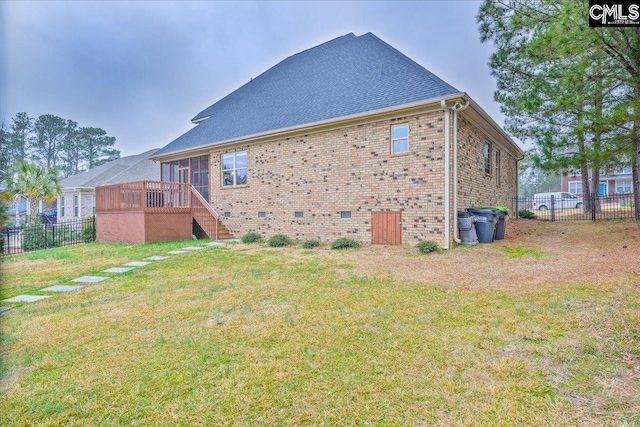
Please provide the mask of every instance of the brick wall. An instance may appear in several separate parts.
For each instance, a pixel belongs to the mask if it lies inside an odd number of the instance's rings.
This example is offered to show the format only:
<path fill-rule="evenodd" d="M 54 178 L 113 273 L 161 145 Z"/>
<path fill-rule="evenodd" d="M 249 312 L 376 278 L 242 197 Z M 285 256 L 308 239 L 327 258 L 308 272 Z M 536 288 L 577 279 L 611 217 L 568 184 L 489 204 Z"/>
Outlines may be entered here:
<path fill-rule="evenodd" d="M 268 237 L 281 232 L 298 239 L 313 238 L 329 241 L 344 236 L 371 243 L 371 212 L 385 210 L 402 211 L 402 243 L 412 245 L 421 240 L 433 240 L 444 246 L 444 112 L 438 111 L 342 128 L 325 132 L 211 151 L 211 204 L 221 216 L 222 223 L 237 237 L 251 231 L 257 231 Z M 492 167 L 495 160 L 495 151 L 500 150 L 500 185 L 496 183 L 495 168 L 489 175 L 484 172 L 483 149 L 486 136 L 461 114 L 458 119 L 458 208 L 485 205 L 510 205 L 517 192 L 517 160 L 492 140 Z M 221 188 L 221 154 L 247 151 L 247 186 Z M 409 123 L 409 154 L 390 155 L 390 126 L 398 123 Z M 341 211 L 351 211 L 351 219 L 341 219 Z M 295 212 L 303 212 L 303 218 L 295 218 Z M 266 217 L 259 217 L 259 212 L 264 212 Z M 451 205 L 452 225 L 454 211 Z"/>
<path fill-rule="evenodd" d="M 458 116 L 458 210 L 463 210 L 468 207 L 476 207 L 486 205 L 506 205 L 512 210 L 513 199 L 517 193 L 517 160 L 495 141 L 483 134 L 480 130 L 464 117 Z M 484 140 L 490 141 L 492 147 L 491 158 L 491 174 L 485 173 L 484 164 Z M 500 150 L 500 184 L 496 183 L 495 168 L 496 150 Z"/>

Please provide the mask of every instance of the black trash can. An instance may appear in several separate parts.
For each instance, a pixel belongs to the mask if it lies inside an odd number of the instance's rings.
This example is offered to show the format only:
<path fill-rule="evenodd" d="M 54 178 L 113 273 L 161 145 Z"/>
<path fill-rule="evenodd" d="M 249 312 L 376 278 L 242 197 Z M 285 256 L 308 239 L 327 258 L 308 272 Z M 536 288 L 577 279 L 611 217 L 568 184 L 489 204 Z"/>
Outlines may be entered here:
<path fill-rule="evenodd" d="M 497 210 L 489 208 L 484 208 L 480 209 L 476 208 L 468 208 L 467 211 L 476 217 L 476 222 L 475 224 L 479 243 L 489 243 L 493 242 L 497 219 Z"/>
<path fill-rule="evenodd" d="M 506 226 L 506 216 L 508 215 L 508 211 L 498 209 L 494 209 L 497 215 L 497 222 L 495 231 L 494 240 L 500 240 L 504 239 Z"/>

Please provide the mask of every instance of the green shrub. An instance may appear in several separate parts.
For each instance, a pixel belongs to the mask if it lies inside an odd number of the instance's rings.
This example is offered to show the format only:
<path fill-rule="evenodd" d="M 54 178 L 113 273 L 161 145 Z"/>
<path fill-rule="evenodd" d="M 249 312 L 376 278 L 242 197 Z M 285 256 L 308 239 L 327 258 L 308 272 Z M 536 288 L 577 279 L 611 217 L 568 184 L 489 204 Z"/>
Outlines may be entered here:
<path fill-rule="evenodd" d="M 358 249 L 361 245 L 356 241 L 352 239 L 343 237 L 337 239 L 332 243 L 331 248 L 332 249 L 337 249 L 335 250 L 344 249 Z"/>
<path fill-rule="evenodd" d="M 317 239 L 307 239 L 302 242 L 302 247 L 306 249 L 312 249 L 315 247 L 319 246 L 321 242 Z"/>
<path fill-rule="evenodd" d="M 242 243 L 247 243 L 245 244 L 261 242 L 263 238 L 261 234 L 256 232 L 249 232 L 244 235 L 243 235 L 241 239 Z"/>
<path fill-rule="evenodd" d="M 81 238 L 85 243 L 94 242 L 96 238 L 96 230 L 95 230 L 93 218 L 89 217 L 90 218 L 87 218 L 88 223 L 83 228 L 81 232 Z"/>
<path fill-rule="evenodd" d="M 536 214 L 534 212 L 524 209 L 526 210 L 521 210 L 518 212 L 518 216 L 521 218 L 526 219 L 534 219 L 536 218 Z"/>
<path fill-rule="evenodd" d="M 268 246 L 275 247 L 287 246 L 291 244 L 292 242 L 290 238 L 287 235 L 283 234 L 277 234 L 270 237 L 267 242 Z"/>
<path fill-rule="evenodd" d="M 439 250 L 439 248 L 438 244 L 432 241 L 420 241 L 416 246 L 421 253 L 428 254 Z"/>

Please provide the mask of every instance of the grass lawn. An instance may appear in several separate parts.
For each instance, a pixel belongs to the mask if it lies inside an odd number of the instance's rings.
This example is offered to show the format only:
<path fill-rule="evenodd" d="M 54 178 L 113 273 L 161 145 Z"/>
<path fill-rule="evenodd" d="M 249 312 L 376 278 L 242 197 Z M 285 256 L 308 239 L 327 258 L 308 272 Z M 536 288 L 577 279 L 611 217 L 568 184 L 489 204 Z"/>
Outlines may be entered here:
<path fill-rule="evenodd" d="M 18 304 L 1 316 L 0 403 L 1 425 L 80 425 L 84 426 L 147 425 L 423 425 L 640 425 L 640 226 L 630 222 L 586 223 L 546 223 L 522 220 L 508 223 L 505 241 L 422 256 L 412 248 L 367 246 L 358 251 L 331 251 L 325 247 L 312 250 L 240 244 L 177 255 L 76 291 L 31 304 Z M 70 279 L 189 245 L 193 242 L 137 245 L 90 244 L 36 252 L 3 259 L 0 297 L 5 298 L 56 284 L 69 284 Z"/>

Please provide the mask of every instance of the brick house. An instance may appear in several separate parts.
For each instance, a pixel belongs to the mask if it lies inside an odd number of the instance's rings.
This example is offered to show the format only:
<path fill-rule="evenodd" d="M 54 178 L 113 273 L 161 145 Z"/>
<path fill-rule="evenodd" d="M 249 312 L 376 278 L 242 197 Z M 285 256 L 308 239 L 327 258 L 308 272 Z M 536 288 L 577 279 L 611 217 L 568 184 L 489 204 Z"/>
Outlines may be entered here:
<path fill-rule="evenodd" d="M 629 166 L 618 167 L 611 171 L 601 170 L 598 191 L 598 196 L 606 196 L 620 194 L 629 194 L 633 192 L 632 177 L 632 168 Z M 563 175 L 561 186 L 563 192 L 568 192 L 574 194 L 583 194 L 582 183 L 582 177 L 580 173 L 573 173 L 571 174 Z"/>
<path fill-rule="evenodd" d="M 370 243 L 414 244 L 423 240 L 433 240 L 447 249 L 457 238 L 456 212 L 467 207 L 483 205 L 511 205 L 517 191 L 517 161 L 523 158 L 523 152 L 499 126 L 465 93 L 459 91 L 369 32 L 361 36 L 349 34 L 291 56 L 196 115 L 192 121 L 196 126 L 151 156 L 162 163 L 162 181 L 190 183 L 211 205 L 221 227 L 238 237 L 252 230 L 268 236 L 281 232 L 298 239 L 315 238 L 330 241 L 343 236 Z"/>

